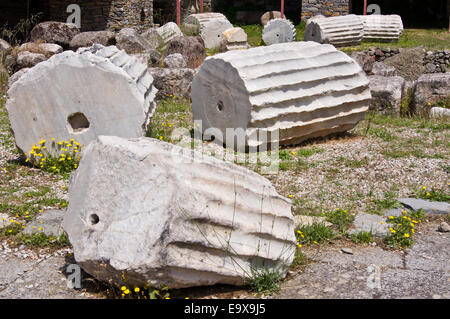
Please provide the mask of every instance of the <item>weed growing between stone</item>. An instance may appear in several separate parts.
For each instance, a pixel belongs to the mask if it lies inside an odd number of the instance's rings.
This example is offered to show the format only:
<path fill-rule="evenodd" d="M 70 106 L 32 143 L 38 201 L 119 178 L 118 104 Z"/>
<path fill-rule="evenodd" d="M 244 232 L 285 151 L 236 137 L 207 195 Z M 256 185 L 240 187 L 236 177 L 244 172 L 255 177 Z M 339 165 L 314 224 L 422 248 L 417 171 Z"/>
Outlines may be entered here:
<path fill-rule="evenodd" d="M 402 213 L 402 216 L 389 216 L 387 221 L 394 225 L 388 230 L 392 233 L 385 237 L 385 242 L 390 246 L 396 248 L 403 248 L 410 247 L 413 243 L 413 238 L 412 238 L 415 233 L 415 228 L 417 224 L 421 222 L 424 216 L 423 210 L 421 209 L 414 212 L 404 210 Z"/>
<path fill-rule="evenodd" d="M 342 210 L 342 209 L 337 208 L 335 209 L 337 210 L 326 213 L 326 219 L 327 221 L 332 223 L 338 230 L 341 234 L 345 234 L 348 226 L 350 226 L 354 219 L 355 219 L 355 215 L 350 213 L 346 210 Z"/>
<path fill-rule="evenodd" d="M 319 243 L 331 240 L 337 237 L 337 234 L 329 227 L 322 223 L 312 223 L 314 224 L 297 227 L 296 232 L 296 236 L 298 245 L 307 244 L 319 244 Z"/>
<path fill-rule="evenodd" d="M 369 243 L 373 242 L 373 236 L 371 232 L 359 231 L 361 232 L 359 232 L 355 234 L 351 234 L 348 236 L 350 240 L 357 244 L 360 243 Z"/>
<path fill-rule="evenodd" d="M 250 274 L 245 279 L 244 283 L 249 289 L 251 291 L 258 293 L 266 293 L 270 294 L 275 293 L 280 291 L 279 285 L 283 278 L 283 272 L 278 269 L 271 269 L 267 267 L 261 267 L 257 268 L 252 266 L 250 269 Z"/>
<path fill-rule="evenodd" d="M 152 286 L 150 282 L 146 285 L 142 287 L 127 285 L 128 280 L 125 274 L 122 272 L 122 278 L 123 284 L 120 288 L 113 287 L 116 296 L 120 296 L 121 299 L 170 299 L 170 294 L 169 289 L 167 286 L 160 288 L 156 288 Z"/>
<path fill-rule="evenodd" d="M 26 162 L 29 162 L 47 172 L 54 174 L 59 174 L 66 178 L 71 172 L 77 168 L 81 158 L 80 156 L 81 148 L 80 144 L 73 139 L 69 141 L 57 141 L 53 138 L 49 143 L 45 140 L 40 141 L 37 145 L 35 144 L 29 154 L 25 154 L 27 157 Z M 47 148 L 47 144 L 51 145 Z"/>
<path fill-rule="evenodd" d="M 18 239 L 22 241 L 26 246 L 37 247 L 43 247 L 50 246 L 59 248 L 71 246 L 69 240 L 66 234 L 64 233 L 59 236 L 49 236 L 42 232 L 30 234 L 24 234 L 22 233 L 18 235 Z"/>
<path fill-rule="evenodd" d="M 416 197 L 422 199 L 426 199 L 431 201 L 446 202 L 450 202 L 450 193 L 444 191 L 444 190 L 433 188 L 434 187 L 428 188 L 427 186 L 423 186 L 417 191 L 416 192 Z"/>

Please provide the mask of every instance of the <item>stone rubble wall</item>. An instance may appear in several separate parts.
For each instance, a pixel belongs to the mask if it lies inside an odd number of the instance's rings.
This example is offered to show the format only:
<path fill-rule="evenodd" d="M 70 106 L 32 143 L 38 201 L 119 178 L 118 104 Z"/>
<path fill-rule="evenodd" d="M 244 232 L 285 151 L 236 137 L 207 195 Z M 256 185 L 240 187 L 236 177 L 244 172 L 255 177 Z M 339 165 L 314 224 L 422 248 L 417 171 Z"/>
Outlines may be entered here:
<path fill-rule="evenodd" d="M 302 0 L 302 10 L 301 17 L 302 21 L 306 21 L 313 16 L 320 14 L 326 17 L 346 15 L 350 13 L 350 0 Z"/>
<path fill-rule="evenodd" d="M 423 64 L 425 67 L 425 72 L 423 72 L 427 74 L 432 73 L 444 73 L 450 71 L 450 49 L 444 49 L 446 50 L 427 51 L 424 56 Z M 376 48 L 372 48 L 362 53 L 367 53 L 371 56 L 374 56 L 376 62 L 381 62 L 388 58 L 396 55 L 400 53 L 401 49 L 392 49 L 388 48 L 386 49 Z"/>
<path fill-rule="evenodd" d="M 130 27 L 141 29 L 145 29 L 153 25 L 153 0 L 80 0 L 75 3 L 81 7 L 81 31 L 95 31 L 108 29 L 111 30 L 119 30 L 123 28 Z M 66 12 L 67 7 L 75 2 L 73 0 L 49 0 L 49 18 L 55 21 L 66 22 L 67 18 L 70 14 Z"/>

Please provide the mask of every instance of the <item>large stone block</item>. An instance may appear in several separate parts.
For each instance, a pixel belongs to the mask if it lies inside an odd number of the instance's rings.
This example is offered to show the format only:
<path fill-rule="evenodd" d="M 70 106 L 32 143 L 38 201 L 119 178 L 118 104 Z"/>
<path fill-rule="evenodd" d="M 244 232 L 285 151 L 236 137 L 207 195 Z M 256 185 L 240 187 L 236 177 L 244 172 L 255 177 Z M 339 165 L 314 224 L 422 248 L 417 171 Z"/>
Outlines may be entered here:
<path fill-rule="evenodd" d="M 364 26 L 364 33 L 363 40 L 373 41 L 392 42 L 397 42 L 400 36 L 403 32 L 403 23 L 401 17 L 398 15 L 379 15 L 374 14 L 370 15 L 361 15 L 360 18 L 362 19 Z"/>
<path fill-rule="evenodd" d="M 149 138 L 127 139 L 109 136 L 102 136 L 85 148 L 79 167 L 71 179 L 69 190 L 70 203 L 62 225 L 73 247 L 76 261 L 84 270 L 98 279 L 118 285 L 123 285 L 122 273 L 127 280 L 127 285 L 149 285 L 176 288 L 218 284 L 242 285 L 246 275 L 250 274 L 252 267 L 266 267 L 286 273 L 288 267 L 293 260 L 295 248 L 294 222 L 290 209 L 291 204 L 289 200 L 279 195 L 267 179 L 243 167 L 221 161 L 191 150 Z"/>
<path fill-rule="evenodd" d="M 344 46 L 359 45 L 363 39 L 364 29 L 363 22 L 359 16 L 351 14 L 351 15 L 331 17 L 321 18 L 314 19 L 308 23 L 305 30 L 304 39 L 306 41 L 314 41 L 320 43 L 332 44 L 337 47 L 340 46 Z"/>
<path fill-rule="evenodd" d="M 85 145 L 101 134 L 105 134 L 126 137 L 136 137 L 143 136 L 155 106 L 153 100 L 157 90 L 152 86 L 153 78 L 148 72 L 147 67 L 114 46 L 106 47 L 96 45 L 90 48 L 81 49 L 76 52 L 68 51 L 52 56 L 49 60 L 40 63 L 22 75 L 9 89 L 6 106 L 17 146 L 22 152 L 27 152 L 37 143 L 43 139 L 49 140 L 53 138 L 60 140 L 68 140 L 72 138 Z"/>
<path fill-rule="evenodd" d="M 268 45 L 290 42 L 294 41 L 296 36 L 296 31 L 294 25 L 289 20 L 285 19 L 271 19 L 265 26 L 263 30 L 262 38 L 265 44 Z"/>
<path fill-rule="evenodd" d="M 195 72 L 193 69 L 185 68 L 167 69 L 169 68 L 150 68 L 149 71 L 152 76 L 154 80 L 154 85 L 158 90 L 156 97 L 157 100 L 161 100 L 173 96 L 175 97 L 189 99 L 191 92 L 191 86 Z"/>
<path fill-rule="evenodd" d="M 205 44 L 205 48 L 210 49 L 216 49 L 220 47 L 221 42 L 224 38 L 223 33 L 228 30 L 233 28 L 233 26 L 228 20 L 220 19 L 213 19 L 204 26 L 201 31 L 201 36 Z"/>
<path fill-rule="evenodd" d="M 276 11 L 269 11 L 265 13 L 261 16 L 261 24 L 263 25 L 267 25 L 268 22 L 273 19 L 282 18 L 281 13 L 282 12 Z"/>
<path fill-rule="evenodd" d="M 386 77 L 378 75 L 369 76 L 371 93 L 373 98 L 371 104 L 371 109 L 379 111 L 386 114 L 400 114 L 403 94 L 405 91 L 405 87 L 406 83 L 405 79 L 399 76 Z"/>
<path fill-rule="evenodd" d="M 238 50 L 247 49 L 251 46 L 247 43 L 247 38 L 248 38 L 246 33 L 243 29 L 239 27 L 234 27 L 236 28 L 229 29 L 223 32 L 223 38 L 220 45 L 222 51 Z"/>
<path fill-rule="evenodd" d="M 224 14 L 220 13 L 212 12 L 209 12 L 205 13 L 191 14 L 184 19 L 183 26 L 188 33 L 197 34 L 195 35 L 200 35 L 201 32 L 204 26 L 214 19 L 228 20 Z"/>
<path fill-rule="evenodd" d="M 171 54 L 178 53 L 182 54 L 186 62 L 188 67 L 194 69 L 200 66 L 203 62 L 206 57 L 205 47 L 204 42 L 202 38 L 198 36 L 191 36 L 187 37 L 177 37 L 171 40 L 168 44 L 165 53 L 166 57 Z"/>
<path fill-rule="evenodd" d="M 182 31 L 180 29 L 176 23 L 170 22 L 156 29 L 162 39 L 162 43 L 161 48 L 162 50 L 166 50 L 168 43 L 175 38 L 183 35 Z"/>
<path fill-rule="evenodd" d="M 195 120 L 201 120 L 203 129 L 218 128 L 225 137 L 227 128 L 242 129 L 245 133 L 246 144 L 250 146 L 260 146 L 259 142 L 255 140 L 256 133 L 280 131 L 279 143 L 284 144 L 295 144 L 310 138 L 348 130 L 354 127 L 365 115 L 371 99 L 368 79 L 358 63 L 331 45 L 321 45 L 314 42 L 293 42 L 218 54 L 207 58 L 194 78 L 192 86 L 192 108 Z M 216 137 L 219 142 L 224 142 Z"/>
<path fill-rule="evenodd" d="M 414 93 L 414 105 L 416 113 L 422 113 L 427 107 L 443 100 L 448 100 L 450 97 L 450 73 L 437 73 L 435 74 L 424 74 L 420 76 L 416 83 Z"/>
<path fill-rule="evenodd" d="M 54 43 L 60 45 L 64 48 L 69 48 L 72 38 L 81 32 L 76 25 L 71 23 L 65 23 L 52 21 L 48 21 L 37 24 L 32 30 L 30 34 L 30 38 L 32 42 L 43 41 L 47 43 Z"/>
<path fill-rule="evenodd" d="M 100 44 L 106 46 L 112 45 L 116 45 L 116 34 L 111 31 L 91 31 L 87 32 L 83 32 L 74 36 L 70 43 L 70 47 L 72 50 L 76 50 L 81 47 L 89 47 L 95 44 Z"/>

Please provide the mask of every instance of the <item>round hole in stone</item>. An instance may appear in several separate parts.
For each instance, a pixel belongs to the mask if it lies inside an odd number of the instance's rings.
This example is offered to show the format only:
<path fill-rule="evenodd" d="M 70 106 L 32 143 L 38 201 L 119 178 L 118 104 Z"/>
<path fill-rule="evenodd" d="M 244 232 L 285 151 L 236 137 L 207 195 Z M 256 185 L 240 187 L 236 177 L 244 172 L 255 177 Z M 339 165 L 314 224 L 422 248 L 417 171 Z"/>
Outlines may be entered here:
<path fill-rule="evenodd" d="M 68 117 L 68 122 L 71 129 L 73 133 L 79 133 L 86 130 L 90 127 L 90 124 L 87 118 L 83 113 L 78 112 L 73 114 Z"/>
<path fill-rule="evenodd" d="M 95 225 L 99 223 L 99 218 L 97 214 L 92 214 L 89 216 L 89 220 L 91 224 L 91 225 Z"/>
<path fill-rule="evenodd" d="M 222 112 L 224 108 L 224 105 L 222 101 L 219 101 L 217 104 L 217 108 L 219 112 Z"/>

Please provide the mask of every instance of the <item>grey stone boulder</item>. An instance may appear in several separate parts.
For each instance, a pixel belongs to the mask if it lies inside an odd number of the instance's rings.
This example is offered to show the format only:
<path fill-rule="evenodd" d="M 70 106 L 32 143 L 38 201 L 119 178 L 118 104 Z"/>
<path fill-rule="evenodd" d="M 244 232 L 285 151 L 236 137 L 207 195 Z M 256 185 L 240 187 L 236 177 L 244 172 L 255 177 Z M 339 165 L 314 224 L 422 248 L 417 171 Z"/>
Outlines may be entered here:
<path fill-rule="evenodd" d="M 70 43 L 70 47 L 72 50 L 76 50 L 81 47 L 89 47 L 95 44 L 100 44 L 104 46 L 115 45 L 116 43 L 116 36 L 115 32 L 109 31 L 90 31 L 84 32 L 78 34 L 74 36 Z"/>
<path fill-rule="evenodd" d="M 180 98 L 189 98 L 191 91 L 191 86 L 195 72 L 194 70 L 187 68 L 167 69 L 169 68 L 150 68 L 149 71 L 152 76 L 154 80 L 154 84 L 158 91 L 156 98 L 158 100 L 164 99 L 170 96 L 174 96 Z"/>
<path fill-rule="evenodd" d="M 146 41 L 148 43 L 147 46 L 148 49 L 152 49 L 156 50 L 161 48 L 163 45 L 163 40 L 160 34 L 156 28 L 150 28 L 141 34 L 141 38 L 142 36 Z"/>
<path fill-rule="evenodd" d="M 95 45 L 90 48 L 82 48 L 75 52 L 69 50 L 53 56 L 48 60 L 40 63 L 26 72 L 9 88 L 6 106 L 16 145 L 21 152 L 28 153 L 34 145 L 43 139 L 49 141 L 53 138 L 60 140 L 74 139 L 82 145 L 87 145 L 100 134 L 127 137 L 139 137 L 144 135 L 155 108 L 154 98 L 156 93 L 152 77 L 149 73 L 146 65 L 113 46 L 106 47 Z"/>
<path fill-rule="evenodd" d="M 75 36 L 81 32 L 76 25 L 71 23 L 67 23 L 52 21 L 48 21 L 37 24 L 32 30 L 30 34 L 30 38 L 32 42 L 43 41 L 47 43 L 54 43 L 60 45 L 66 49 L 70 47 L 70 43 L 74 36 Z"/>
<path fill-rule="evenodd" d="M 0 39 L 0 55 L 4 53 L 10 49 L 11 48 L 10 44 L 6 41 L 2 39 Z"/>
<path fill-rule="evenodd" d="M 450 214 L 450 204 L 445 202 L 433 202 L 428 200 L 412 198 L 399 198 L 398 201 L 405 207 L 417 211 L 421 209 L 428 214 Z"/>
<path fill-rule="evenodd" d="M 143 53 L 133 54 L 130 55 L 140 59 L 138 60 L 142 63 L 155 67 L 159 66 L 160 61 L 162 60 L 162 56 L 160 52 L 156 50 L 148 50 Z"/>
<path fill-rule="evenodd" d="M 369 214 L 361 213 L 356 215 L 353 223 L 354 227 L 349 233 L 352 234 L 357 234 L 360 232 L 370 232 L 373 236 L 381 238 L 385 237 L 390 233 L 389 229 L 393 225 L 387 222 L 386 221 L 386 217 L 382 216 L 375 215 Z"/>
<path fill-rule="evenodd" d="M 176 53 L 181 53 L 186 62 L 188 68 L 194 69 L 200 66 L 207 57 L 205 50 L 205 46 L 204 42 L 202 38 L 198 36 L 190 36 L 188 37 L 180 36 L 174 38 L 167 44 L 167 48 L 165 52 L 165 56 Z"/>
<path fill-rule="evenodd" d="M 130 28 L 124 28 L 117 34 L 116 39 L 116 47 L 122 50 L 125 50 L 126 53 L 131 54 L 142 53 L 150 49 L 155 49 L 149 42 L 134 29 Z"/>
<path fill-rule="evenodd" d="M 28 52 L 29 51 L 22 51 L 18 53 L 17 58 L 17 66 L 19 69 L 26 68 L 31 68 L 38 64 L 39 63 L 47 60 L 47 58 L 44 54 Z"/>
<path fill-rule="evenodd" d="M 439 101 L 447 99 L 450 94 L 450 73 L 438 73 L 434 74 L 424 74 L 420 76 L 416 83 L 414 93 L 414 107 L 416 113 L 421 114 L 428 106 L 433 104 Z"/>
<path fill-rule="evenodd" d="M 375 59 L 375 57 L 363 52 L 353 52 L 350 57 L 356 61 L 367 74 L 371 74 L 374 65 Z"/>
<path fill-rule="evenodd" d="M 8 82 L 8 88 L 10 88 L 16 81 L 20 79 L 21 76 L 27 72 L 31 68 L 23 68 L 21 69 L 9 77 Z"/>
<path fill-rule="evenodd" d="M 243 285 L 252 268 L 265 267 L 271 271 L 277 270 L 285 274 L 294 257 L 295 247 L 294 223 L 291 212 L 291 201 L 279 195 L 268 179 L 241 166 L 225 162 L 190 149 L 148 138 L 127 139 L 110 136 L 102 136 L 86 147 L 78 169 L 71 178 L 69 190 L 70 203 L 62 225 L 73 247 L 75 260 L 84 270 L 99 280 L 119 286 L 123 285 L 122 274 L 127 280 L 127 285 L 143 286 L 150 284 L 156 287 L 180 288 L 219 284 Z"/>
<path fill-rule="evenodd" d="M 21 45 L 18 49 L 20 52 L 25 51 L 27 51 L 33 53 L 42 54 L 46 56 L 48 58 L 53 55 L 55 54 L 62 53 L 63 49 L 60 45 L 52 43 L 37 43 L 29 42 Z"/>
<path fill-rule="evenodd" d="M 390 66 L 382 62 L 375 62 L 371 71 L 371 72 L 373 75 L 388 76 L 397 76 L 397 72 L 395 68 L 396 67 Z"/>
<path fill-rule="evenodd" d="M 393 77 L 388 77 L 376 75 L 372 76 L 369 76 L 370 84 L 370 89 L 372 96 L 372 100 L 369 107 L 373 110 L 377 110 L 385 114 L 400 114 L 401 104 L 404 90 L 406 82 L 402 77 L 397 76 Z"/>
<path fill-rule="evenodd" d="M 432 107 L 430 110 L 429 114 L 430 118 L 450 118 L 450 110 L 449 108 L 437 107 Z"/>
<path fill-rule="evenodd" d="M 270 20 L 274 19 L 281 18 L 281 12 L 279 11 L 269 11 L 265 13 L 261 16 L 261 24 L 265 26 Z"/>
<path fill-rule="evenodd" d="M 186 68 L 186 62 L 183 57 L 180 53 L 173 53 L 175 54 L 168 55 L 164 60 L 164 67 L 169 68 Z"/>
<path fill-rule="evenodd" d="M 48 236 L 61 236 L 64 232 L 64 231 L 61 225 L 65 215 L 66 211 L 64 210 L 47 210 L 41 214 L 36 217 L 32 222 L 27 223 L 26 227 L 23 231 L 24 234 L 44 233 Z"/>

